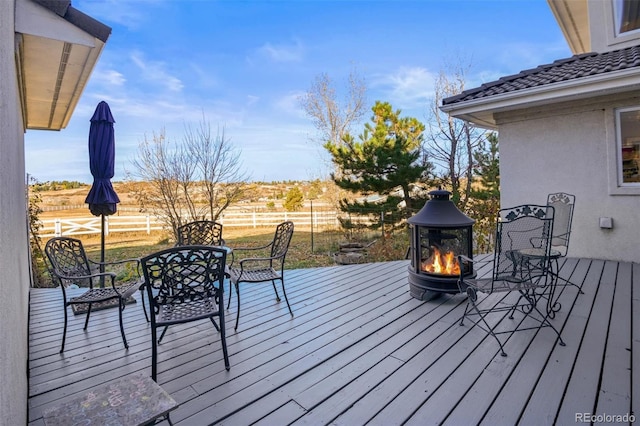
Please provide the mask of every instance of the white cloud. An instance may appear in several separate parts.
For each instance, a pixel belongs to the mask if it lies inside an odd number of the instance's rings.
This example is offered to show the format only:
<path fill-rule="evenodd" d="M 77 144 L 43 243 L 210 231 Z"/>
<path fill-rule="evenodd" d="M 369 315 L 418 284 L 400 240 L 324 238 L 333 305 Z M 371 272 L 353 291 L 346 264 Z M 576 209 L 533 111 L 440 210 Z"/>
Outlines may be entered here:
<path fill-rule="evenodd" d="M 372 86 L 378 88 L 385 93 L 384 99 L 391 103 L 396 108 L 414 108 L 425 104 L 428 99 L 433 97 L 434 91 L 434 84 L 436 75 L 424 68 L 418 67 L 402 67 L 392 74 L 372 78 Z"/>
<path fill-rule="evenodd" d="M 123 86 L 126 81 L 125 76 L 121 73 L 115 70 L 96 70 L 92 76 L 92 80 L 96 82 L 112 86 Z"/>
<path fill-rule="evenodd" d="M 247 106 L 251 106 L 255 105 L 260 101 L 260 97 L 255 95 L 247 95 L 247 99 L 246 104 Z"/>
<path fill-rule="evenodd" d="M 296 39 L 292 43 L 275 45 L 268 42 L 258 49 L 259 53 L 266 56 L 274 62 L 298 62 L 302 60 L 304 55 L 304 48 L 300 40 Z"/>
<path fill-rule="evenodd" d="M 157 61 L 146 61 L 140 52 L 133 52 L 130 57 L 134 63 L 144 74 L 144 79 L 158 83 L 162 85 L 167 89 L 174 92 L 178 92 L 182 90 L 184 86 L 180 79 L 171 75 L 165 69 L 165 63 Z"/>
<path fill-rule="evenodd" d="M 300 105 L 299 99 L 305 92 L 291 92 L 276 99 L 274 103 L 278 110 L 283 112 L 288 115 L 295 116 L 302 119 L 307 118 L 306 114 Z"/>
<path fill-rule="evenodd" d="M 162 5 L 164 0 L 157 1 L 153 0 L 137 1 L 108 0 L 98 1 L 90 1 L 80 0 L 74 2 L 73 6 L 90 16 L 99 16 L 101 21 L 111 24 L 118 24 L 131 29 L 143 28 L 155 14 L 150 10 L 155 6 Z"/>

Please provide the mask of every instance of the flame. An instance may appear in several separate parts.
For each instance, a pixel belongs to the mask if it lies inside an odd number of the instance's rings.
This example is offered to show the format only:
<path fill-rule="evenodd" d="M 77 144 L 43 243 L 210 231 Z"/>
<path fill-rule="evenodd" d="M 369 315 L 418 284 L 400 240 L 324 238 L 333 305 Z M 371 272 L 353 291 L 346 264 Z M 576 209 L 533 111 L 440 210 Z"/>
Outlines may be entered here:
<path fill-rule="evenodd" d="M 422 264 L 422 270 L 430 273 L 446 275 L 460 275 L 460 267 L 455 255 L 451 250 L 443 254 L 438 248 L 434 247 L 432 255 Z"/>

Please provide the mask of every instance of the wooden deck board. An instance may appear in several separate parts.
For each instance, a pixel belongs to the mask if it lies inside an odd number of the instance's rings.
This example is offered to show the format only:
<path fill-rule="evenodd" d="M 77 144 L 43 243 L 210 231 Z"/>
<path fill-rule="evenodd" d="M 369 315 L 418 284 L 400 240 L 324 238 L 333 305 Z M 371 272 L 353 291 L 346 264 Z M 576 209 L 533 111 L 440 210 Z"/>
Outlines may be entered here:
<path fill-rule="evenodd" d="M 556 420 L 564 424 L 570 421 L 575 421 L 575 413 L 595 413 L 600 377 L 586 372 L 593 371 L 601 371 L 610 317 L 617 264 L 612 262 L 606 262 L 601 276 L 597 294 L 589 316 L 588 323 L 582 338 L 581 347 L 575 362 L 570 381 L 566 389 L 565 395 Z"/>
<path fill-rule="evenodd" d="M 483 414 L 481 423 L 489 425 L 504 424 L 516 424 L 522 414 L 529 399 L 540 383 L 541 377 L 535 374 L 531 374 L 531 371 L 544 371 L 555 368 L 553 363 L 550 364 L 551 354 L 543 354 L 535 350 L 527 350 L 519 361 L 518 366 L 495 398 L 488 410 Z M 567 323 L 564 317 L 572 314 L 561 310 L 558 314 L 557 320 L 551 320 L 555 324 L 563 320 L 565 327 L 560 330 L 566 347 L 555 347 L 554 350 L 561 354 L 567 359 L 577 352 L 571 343 L 572 337 L 567 329 Z M 579 294 L 578 289 L 572 286 L 566 286 L 559 289 L 560 293 L 559 300 L 563 307 L 573 307 L 577 297 L 585 297 Z M 577 265 L 577 261 L 571 268 L 573 282 L 582 284 L 588 269 L 588 263 L 584 261 L 581 270 L 574 269 Z M 566 266 L 561 270 L 561 277 L 563 271 L 567 271 Z M 569 259 L 568 263 L 576 259 Z M 534 340 L 531 344 L 535 347 Z M 543 388 L 548 386 L 543 384 Z"/>
<path fill-rule="evenodd" d="M 558 410 L 561 405 L 574 368 L 575 360 L 581 350 L 589 350 L 580 346 L 581 344 L 584 328 L 596 296 L 599 281 L 604 265 L 602 261 L 586 262 L 579 266 L 584 270 L 585 278 L 582 288 L 584 292 L 577 297 L 573 306 L 562 308 L 569 309 L 568 317 L 562 329 L 562 336 L 567 346 L 563 347 L 557 346 L 551 354 L 549 360 L 541 372 L 536 386 L 521 413 L 520 421 L 525 425 L 534 424 L 555 424 Z M 499 411 L 500 403 L 494 411 Z"/>
<path fill-rule="evenodd" d="M 623 320 L 631 314 L 631 264 L 623 264 L 618 267 L 616 280 L 614 284 L 614 298 L 609 323 L 618 325 L 609 330 L 606 343 L 601 384 L 595 413 L 624 413 L 630 411 L 631 391 L 630 372 L 632 367 L 631 362 L 631 322 Z"/>
<path fill-rule="evenodd" d="M 625 415 L 638 407 L 640 358 L 640 268 L 635 264 L 583 259 L 562 259 L 559 274 L 582 286 L 584 295 L 572 286 L 560 287 L 562 308 L 553 323 L 560 328 L 567 347 L 556 345 L 553 330 L 545 329 L 514 333 L 506 342 L 507 358 L 500 357 L 496 341 L 479 328 L 458 324 L 466 303 L 464 295 L 447 295 L 425 303 L 409 296 L 406 261 L 285 271 L 286 290 L 295 315 L 292 319 L 284 301 L 277 303 L 271 286 L 241 286 L 241 316 L 237 333 L 234 329 L 237 304 L 235 293 L 225 317 L 231 370 L 224 370 L 219 335 L 207 321 L 170 328 L 159 348 L 159 383 L 181 404 L 171 415 L 174 425 L 315 424 L 353 425 L 428 424 L 536 424 L 573 423 L 576 411 Z M 150 373 L 150 333 L 139 301 L 123 310 L 129 350 L 123 348 L 115 310 L 94 311 L 87 331 L 82 330 L 84 316 L 70 316 L 66 353 L 59 355 L 63 319 L 61 297 L 57 289 L 33 289 L 31 297 L 29 425 L 43 425 L 42 413 L 48 408 L 84 393 L 87 389 L 137 372 Z M 513 326 L 512 320 L 495 317 L 501 327 Z M 492 296 L 488 303 L 501 303 L 501 299 Z"/>
<path fill-rule="evenodd" d="M 632 278 L 631 293 L 632 297 L 631 316 L 632 321 L 631 328 L 632 333 L 631 350 L 631 382 L 632 386 L 631 391 L 630 411 L 636 415 L 636 420 L 640 413 L 640 264 L 633 264 L 632 271 Z"/>

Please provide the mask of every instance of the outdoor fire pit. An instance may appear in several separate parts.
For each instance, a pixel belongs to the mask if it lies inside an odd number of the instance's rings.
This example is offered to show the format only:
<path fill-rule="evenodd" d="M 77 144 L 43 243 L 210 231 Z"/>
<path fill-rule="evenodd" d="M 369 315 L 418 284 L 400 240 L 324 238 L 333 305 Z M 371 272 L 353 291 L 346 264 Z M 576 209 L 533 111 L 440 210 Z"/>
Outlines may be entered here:
<path fill-rule="evenodd" d="M 455 293 L 459 292 L 457 281 L 462 269 L 463 276 L 475 277 L 475 273 L 471 263 L 458 264 L 457 255 L 463 255 L 472 259 L 472 225 L 476 222 L 460 211 L 449 198 L 452 193 L 442 190 L 429 191 L 431 198 L 416 215 L 408 219 L 411 231 L 411 248 L 410 252 L 411 260 L 408 277 L 411 296 L 421 300 L 431 300 L 445 293 Z"/>

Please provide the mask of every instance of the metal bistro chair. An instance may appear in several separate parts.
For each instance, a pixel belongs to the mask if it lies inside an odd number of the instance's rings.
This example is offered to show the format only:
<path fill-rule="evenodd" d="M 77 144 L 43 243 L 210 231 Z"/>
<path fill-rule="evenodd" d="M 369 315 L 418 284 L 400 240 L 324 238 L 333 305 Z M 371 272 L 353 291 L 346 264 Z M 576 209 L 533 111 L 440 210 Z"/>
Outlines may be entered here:
<path fill-rule="evenodd" d="M 558 275 L 558 263 L 559 259 L 567 256 L 572 225 L 572 219 L 575 203 L 575 195 L 560 192 L 549 194 L 547 198 L 547 205 L 552 206 L 555 210 L 555 216 L 553 234 L 550 254 L 553 268 L 552 271 L 555 279 L 563 281 L 565 285 L 571 285 L 577 287 L 580 293 L 584 293 L 580 286 Z"/>
<path fill-rule="evenodd" d="M 230 280 L 235 288 L 237 296 L 237 313 L 235 329 L 237 330 L 240 314 L 240 295 L 239 286 L 240 282 L 257 283 L 271 281 L 275 292 L 277 301 L 281 301 L 275 283 L 276 279 L 281 281 L 282 289 L 290 313 L 293 317 L 293 313 L 286 294 L 284 279 L 284 269 L 285 259 L 294 230 L 294 224 L 289 220 L 278 225 L 275 232 L 273 240 L 265 246 L 253 248 L 235 248 L 233 252 L 252 250 L 261 250 L 270 248 L 270 257 L 251 257 L 240 260 L 238 266 L 231 265 L 229 268 Z M 231 291 L 230 291 L 227 309 L 229 308 L 231 301 Z"/>
<path fill-rule="evenodd" d="M 192 221 L 177 228 L 177 240 L 176 245 L 203 245 L 222 246 L 226 243 L 222 237 L 223 227 L 221 223 L 208 220 L 203 220 L 199 221 Z"/>
<path fill-rule="evenodd" d="M 112 272 L 92 272 L 91 263 L 100 267 L 100 263 L 89 261 L 81 241 L 77 239 L 65 237 L 57 237 L 49 240 L 45 246 L 45 252 L 51 265 L 51 275 L 54 281 L 58 284 L 62 291 L 64 303 L 64 328 L 60 353 L 64 352 L 68 319 L 67 306 L 86 304 L 87 308 L 84 330 L 86 331 L 93 305 L 115 299 L 119 302 L 119 314 L 120 330 L 125 348 L 128 348 L 123 323 L 122 312 L 125 307 L 125 301 L 140 288 L 141 283 L 136 281 L 116 286 L 116 274 Z M 75 284 L 81 287 L 88 286 L 87 290 L 79 296 L 67 298 L 66 286 Z M 106 262 L 102 265 L 110 265 L 131 262 L 138 262 L 138 259 L 128 259 L 116 262 Z M 108 281 L 109 285 L 104 287 L 96 286 L 94 279 Z"/>
<path fill-rule="evenodd" d="M 222 224 L 218 222 L 207 220 L 200 220 L 187 223 L 177 228 L 177 237 L 176 246 L 191 245 L 201 245 L 222 246 L 226 243 L 222 237 Z M 143 300 L 143 307 L 146 320 L 148 323 L 150 320 Z"/>
<path fill-rule="evenodd" d="M 524 205 L 500 210 L 497 220 L 494 257 L 486 262 L 492 262 L 492 271 L 490 276 L 486 278 L 473 279 L 460 276 L 458 283 L 461 292 L 466 293 L 468 302 L 460 322 L 463 326 L 465 318 L 474 317 L 474 324 L 485 330 L 495 338 L 499 345 L 502 356 L 506 356 L 502 342 L 497 335 L 499 334 L 545 327 L 551 327 L 557 335 L 561 346 L 565 345 L 558 331 L 549 321 L 553 311 L 548 302 L 546 308 L 540 309 L 537 304 L 541 299 L 552 300 L 554 283 L 550 276 L 550 255 L 554 218 L 554 210 L 553 206 Z M 492 326 L 487 318 L 492 313 L 508 313 L 509 319 L 514 319 L 515 312 L 524 313 L 524 318 L 513 327 L 506 327 L 502 322 L 503 318 L 492 316 L 491 320 L 501 319 Z M 480 298 L 478 293 L 493 294 L 510 292 L 517 294 L 517 299 L 508 296 L 498 303 L 493 299 L 484 297 Z M 459 256 L 460 264 L 472 262 L 480 264 L 464 256 Z M 529 319 L 534 322 L 524 322 Z M 503 327 L 498 332 L 497 327 Z"/>
<path fill-rule="evenodd" d="M 162 340 L 169 326 L 205 319 L 209 319 L 220 333 L 225 366 L 226 370 L 230 369 L 225 333 L 223 290 L 226 250 L 217 247 L 198 245 L 187 245 L 174 247 L 156 252 L 141 259 L 151 314 L 152 356 L 152 380 L 157 381 L 157 346 Z M 157 337 L 157 328 L 163 328 L 161 335 Z"/>

